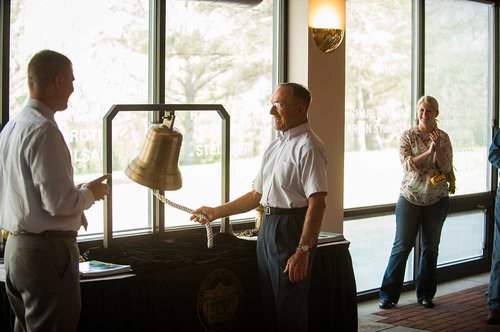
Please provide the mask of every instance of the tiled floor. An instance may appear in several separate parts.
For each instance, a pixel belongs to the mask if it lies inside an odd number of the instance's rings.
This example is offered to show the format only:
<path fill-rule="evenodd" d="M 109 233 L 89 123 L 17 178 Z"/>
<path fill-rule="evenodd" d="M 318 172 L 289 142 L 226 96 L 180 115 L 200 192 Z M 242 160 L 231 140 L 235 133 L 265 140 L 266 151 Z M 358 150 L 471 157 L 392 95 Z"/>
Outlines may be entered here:
<path fill-rule="evenodd" d="M 382 311 L 378 307 L 378 300 L 372 300 L 358 304 L 358 318 L 359 316 L 358 329 L 359 332 L 374 332 L 378 331 L 391 332 L 411 332 L 426 331 L 417 329 L 410 328 L 383 323 L 378 321 L 382 321 L 385 317 L 374 314 Z M 455 281 L 439 284 L 436 296 L 437 297 L 466 289 L 488 284 L 489 278 L 489 273 L 485 273 L 460 279 Z M 409 304 L 415 304 L 415 291 L 409 291 L 402 294 L 398 306 L 399 307 Z M 486 320 L 486 300 L 485 303 L 484 320 Z M 490 328 L 491 331 L 491 327 L 485 324 L 485 328 Z M 498 331 L 500 331 L 500 326 L 498 326 Z M 398 310 L 396 308 L 390 310 Z"/>

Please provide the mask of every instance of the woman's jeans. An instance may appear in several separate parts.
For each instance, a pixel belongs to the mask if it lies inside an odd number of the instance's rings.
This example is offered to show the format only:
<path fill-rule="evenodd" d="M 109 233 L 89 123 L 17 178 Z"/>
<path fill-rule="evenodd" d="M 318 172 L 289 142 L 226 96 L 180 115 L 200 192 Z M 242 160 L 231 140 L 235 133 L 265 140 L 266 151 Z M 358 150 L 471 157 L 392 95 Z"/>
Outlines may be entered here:
<path fill-rule="evenodd" d="M 500 309 L 500 188 L 498 188 L 496 196 L 495 206 L 494 223 L 495 221 L 494 230 L 494 235 L 493 252 L 491 264 L 490 279 L 488 293 L 487 297 L 487 301 L 489 309 Z"/>
<path fill-rule="evenodd" d="M 436 292 L 437 284 L 437 260 L 441 231 L 449 209 L 449 197 L 444 197 L 434 204 L 426 206 L 422 206 L 411 204 L 404 198 L 401 195 L 396 206 L 396 231 L 395 238 L 388 265 L 385 272 L 380 292 L 380 300 L 387 299 L 396 304 L 399 299 L 404 280 L 405 269 L 408 256 L 415 244 L 415 240 L 419 230 L 421 235 L 420 246 L 421 253 L 420 258 L 416 283 L 416 290 L 417 300 L 426 299 L 433 299 Z"/>

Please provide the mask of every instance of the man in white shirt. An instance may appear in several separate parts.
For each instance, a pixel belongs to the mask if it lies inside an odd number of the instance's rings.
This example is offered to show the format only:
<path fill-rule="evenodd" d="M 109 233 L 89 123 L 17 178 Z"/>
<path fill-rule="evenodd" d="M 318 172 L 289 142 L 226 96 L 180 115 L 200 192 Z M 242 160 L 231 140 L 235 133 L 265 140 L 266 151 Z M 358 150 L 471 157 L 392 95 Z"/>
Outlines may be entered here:
<path fill-rule="evenodd" d="M 278 138 L 271 143 L 264 154 L 262 163 L 251 191 L 232 201 L 217 207 L 201 207 L 193 212 L 191 219 L 202 223 L 206 221 L 194 215 L 201 212 L 211 221 L 224 217 L 249 211 L 262 204 L 265 215 L 260 227 L 257 245 L 257 257 L 261 282 L 265 303 L 271 303 L 271 310 L 276 311 L 277 323 L 280 331 L 308 331 L 308 296 L 311 266 L 326 205 L 325 200 L 327 193 L 327 155 L 322 141 L 310 128 L 307 115 L 311 99 L 310 91 L 298 83 L 284 83 L 277 86 L 272 96 L 270 113 L 274 118 L 274 126 L 278 132 Z"/>
<path fill-rule="evenodd" d="M 105 175 L 83 185 L 75 186 L 69 150 L 55 121 L 54 114 L 67 108 L 68 100 L 74 89 L 73 84 L 74 79 L 71 61 L 65 55 L 49 50 L 43 50 L 33 56 L 28 65 L 28 76 L 29 98 L 23 110 L 18 116 L 7 123 L 0 134 L 0 228 L 9 233 L 5 248 L 6 290 L 13 310 L 16 316 L 15 331 L 76 331 L 81 307 L 78 265 L 79 251 L 76 239 L 77 233 L 82 224 L 87 225 L 83 211 L 91 207 L 95 201 L 100 200 L 109 192 L 109 186 L 103 182 L 111 176 Z"/>

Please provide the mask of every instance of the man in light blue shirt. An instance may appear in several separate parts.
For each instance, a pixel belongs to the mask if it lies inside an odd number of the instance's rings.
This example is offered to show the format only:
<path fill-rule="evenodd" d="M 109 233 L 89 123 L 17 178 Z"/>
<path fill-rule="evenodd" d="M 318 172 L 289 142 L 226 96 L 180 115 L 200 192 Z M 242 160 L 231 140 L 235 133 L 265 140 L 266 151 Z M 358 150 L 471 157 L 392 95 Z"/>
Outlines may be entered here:
<path fill-rule="evenodd" d="M 95 201 L 100 200 L 109 192 L 109 186 L 104 181 L 111 177 L 107 174 L 86 184 L 75 186 L 70 154 L 67 146 L 54 118 L 55 112 L 65 110 L 68 105 L 68 100 L 74 89 L 73 84 L 74 79 L 71 61 L 65 55 L 49 50 L 44 50 L 34 55 L 28 66 L 28 84 L 30 97 L 19 115 L 7 123 L 0 134 L 0 228 L 9 233 L 5 248 L 6 289 L 12 308 L 16 316 L 15 331 L 76 331 L 81 307 L 78 264 L 79 252 L 76 240 L 77 232 L 86 222 L 83 211 L 91 207 Z"/>

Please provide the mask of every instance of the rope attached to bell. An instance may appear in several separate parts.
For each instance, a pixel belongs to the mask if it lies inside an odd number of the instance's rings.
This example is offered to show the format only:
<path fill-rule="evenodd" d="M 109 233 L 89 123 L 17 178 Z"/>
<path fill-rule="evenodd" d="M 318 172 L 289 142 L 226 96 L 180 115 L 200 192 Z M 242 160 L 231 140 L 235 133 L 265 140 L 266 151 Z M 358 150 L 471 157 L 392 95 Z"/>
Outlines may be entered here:
<path fill-rule="evenodd" d="M 194 210 L 176 203 L 168 199 L 163 195 L 159 193 L 159 190 L 153 190 L 153 194 L 162 202 L 176 209 L 192 214 Z M 207 234 L 207 247 L 212 249 L 213 245 L 213 232 L 209 222 L 204 214 L 200 213 L 194 215 L 202 219 L 206 220 L 205 226 Z"/>

